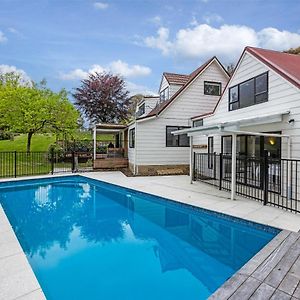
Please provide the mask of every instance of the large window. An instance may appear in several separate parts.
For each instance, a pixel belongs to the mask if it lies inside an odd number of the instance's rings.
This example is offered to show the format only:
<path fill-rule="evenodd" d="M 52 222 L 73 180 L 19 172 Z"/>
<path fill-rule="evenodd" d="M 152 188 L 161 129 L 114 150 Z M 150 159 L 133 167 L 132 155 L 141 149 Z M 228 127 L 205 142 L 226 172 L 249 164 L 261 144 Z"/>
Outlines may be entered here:
<path fill-rule="evenodd" d="M 161 101 L 168 100 L 169 98 L 169 87 L 166 88 L 162 91 L 160 93 L 160 99 Z"/>
<path fill-rule="evenodd" d="M 189 136 L 188 138 L 187 134 L 181 135 L 173 135 L 172 132 L 186 128 L 190 128 L 189 127 L 167 126 L 166 129 L 166 147 L 189 147 Z"/>
<path fill-rule="evenodd" d="M 220 82 L 216 82 L 204 81 L 204 94 L 207 95 L 220 96 L 221 94 L 221 84 Z"/>
<path fill-rule="evenodd" d="M 129 130 L 129 147 L 131 148 L 135 148 L 135 128 L 133 128 Z"/>
<path fill-rule="evenodd" d="M 201 119 L 193 121 L 193 127 L 198 127 L 203 126 L 203 119 Z"/>
<path fill-rule="evenodd" d="M 268 101 L 268 72 L 266 72 L 230 88 L 229 89 L 229 109 L 230 111 L 242 108 L 261 103 Z"/>

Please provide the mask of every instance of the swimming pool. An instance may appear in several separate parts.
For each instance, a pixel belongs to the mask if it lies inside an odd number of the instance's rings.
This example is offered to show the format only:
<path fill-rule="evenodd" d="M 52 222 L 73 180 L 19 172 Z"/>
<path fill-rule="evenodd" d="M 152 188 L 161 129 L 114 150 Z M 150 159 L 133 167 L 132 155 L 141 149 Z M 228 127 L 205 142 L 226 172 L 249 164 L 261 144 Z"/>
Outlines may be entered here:
<path fill-rule="evenodd" d="M 80 176 L 70 176 L 57 178 L 28 180 L 0 184 L 0 201 L 12 225 L 20 243 L 48 300 L 49 299 L 191 299 L 205 299 L 210 295 L 277 234 L 280 230 L 240 220 L 169 200 Z"/>

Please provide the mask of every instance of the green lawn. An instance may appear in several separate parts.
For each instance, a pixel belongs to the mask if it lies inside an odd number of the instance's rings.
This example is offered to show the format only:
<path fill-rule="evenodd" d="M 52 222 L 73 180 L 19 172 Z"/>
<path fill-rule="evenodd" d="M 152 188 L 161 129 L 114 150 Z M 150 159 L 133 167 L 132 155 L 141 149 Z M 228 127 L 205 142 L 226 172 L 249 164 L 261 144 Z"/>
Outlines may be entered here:
<path fill-rule="evenodd" d="M 21 134 L 23 135 L 17 136 L 15 137 L 13 141 L 7 140 L 0 141 L 0 151 L 26 151 L 27 139 L 27 135 Z M 49 145 L 55 142 L 55 136 L 48 134 L 35 134 L 37 135 L 33 135 L 31 145 L 31 151 L 48 151 Z"/>

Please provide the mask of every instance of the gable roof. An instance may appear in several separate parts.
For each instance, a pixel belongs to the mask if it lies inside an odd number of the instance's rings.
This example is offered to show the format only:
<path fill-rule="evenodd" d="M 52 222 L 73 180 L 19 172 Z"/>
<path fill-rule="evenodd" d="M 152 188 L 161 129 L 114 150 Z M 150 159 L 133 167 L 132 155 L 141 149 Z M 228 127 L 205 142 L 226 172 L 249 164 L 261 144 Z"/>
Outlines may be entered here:
<path fill-rule="evenodd" d="M 184 85 L 189 79 L 190 75 L 180 74 L 164 72 L 163 75 L 165 77 L 169 84 L 171 84 Z"/>
<path fill-rule="evenodd" d="M 156 116 L 162 113 L 179 95 L 193 82 L 195 78 L 203 72 L 205 68 L 209 65 L 214 61 L 215 61 L 221 66 L 225 73 L 229 76 L 227 72 L 224 67 L 217 58 L 218 57 L 214 56 L 190 74 L 187 82 L 169 99 L 162 102 L 149 112 L 149 114 L 143 117 L 136 119 L 138 120 Z"/>
<path fill-rule="evenodd" d="M 298 88 L 300 88 L 300 55 L 292 54 L 271 50 L 253 47 L 246 47 L 241 55 L 233 73 L 234 74 L 242 58 L 246 52 L 248 52 L 277 73 L 283 77 Z M 219 99 L 214 109 L 211 113 L 199 115 L 193 117 L 190 119 L 194 119 L 203 117 L 207 117 L 210 115 L 214 114 L 217 107 L 225 91 L 231 80 L 235 76 L 232 76 L 225 87 L 222 94 Z"/>
<path fill-rule="evenodd" d="M 297 87 L 300 88 L 300 55 L 294 54 L 285 53 L 272 50 L 250 47 L 246 47 L 246 51 L 248 52 L 264 63 L 276 72 L 278 73 Z"/>

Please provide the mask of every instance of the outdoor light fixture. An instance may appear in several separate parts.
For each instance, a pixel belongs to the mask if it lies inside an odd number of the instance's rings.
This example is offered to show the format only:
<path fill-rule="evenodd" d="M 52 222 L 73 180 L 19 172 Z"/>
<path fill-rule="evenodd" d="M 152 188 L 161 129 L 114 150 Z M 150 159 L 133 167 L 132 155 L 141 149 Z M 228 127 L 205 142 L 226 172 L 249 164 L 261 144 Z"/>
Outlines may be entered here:
<path fill-rule="evenodd" d="M 269 139 L 269 143 L 272 147 L 273 146 L 276 144 L 276 139 L 272 137 L 270 137 Z"/>

